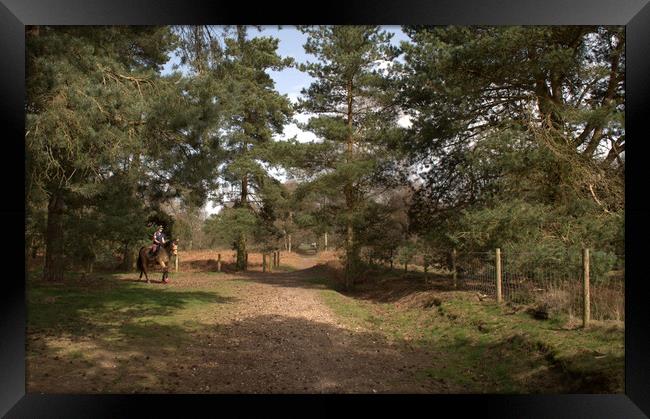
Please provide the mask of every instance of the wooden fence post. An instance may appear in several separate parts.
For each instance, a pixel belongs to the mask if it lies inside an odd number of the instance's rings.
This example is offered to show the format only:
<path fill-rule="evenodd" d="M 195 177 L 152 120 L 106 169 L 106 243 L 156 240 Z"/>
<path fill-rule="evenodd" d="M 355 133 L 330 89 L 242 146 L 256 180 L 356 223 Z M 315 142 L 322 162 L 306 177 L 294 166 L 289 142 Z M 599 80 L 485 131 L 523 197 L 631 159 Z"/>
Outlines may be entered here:
<path fill-rule="evenodd" d="M 452 273 L 453 285 L 454 288 L 457 288 L 457 278 L 456 257 L 456 252 L 457 254 L 456 248 L 453 248 L 451 254 Z"/>
<path fill-rule="evenodd" d="M 262 253 L 262 272 L 266 272 L 267 270 L 267 264 L 266 253 Z"/>
<path fill-rule="evenodd" d="M 176 253 L 175 258 L 175 272 L 178 273 L 179 257 L 178 253 Z"/>
<path fill-rule="evenodd" d="M 588 327 L 590 320 L 590 290 L 589 253 L 589 249 L 584 247 L 583 252 L 583 317 L 583 327 L 586 328 Z"/>
<path fill-rule="evenodd" d="M 500 248 L 496 248 L 496 297 L 498 303 L 502 303 L 502 276 L 501 257 L 501 253 Z"/>
<path fill-rule="evenodd" d="M 217 262 L 217 272 L 221 272 L 221 255 L 219 252 Z"/>

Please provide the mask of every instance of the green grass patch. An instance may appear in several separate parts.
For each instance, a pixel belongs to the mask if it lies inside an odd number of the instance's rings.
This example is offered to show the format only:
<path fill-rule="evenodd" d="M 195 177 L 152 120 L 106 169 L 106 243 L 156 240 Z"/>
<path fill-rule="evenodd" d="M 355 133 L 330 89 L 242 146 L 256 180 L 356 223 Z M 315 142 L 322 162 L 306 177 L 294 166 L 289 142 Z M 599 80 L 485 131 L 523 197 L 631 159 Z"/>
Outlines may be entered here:
<path fill-rule="evenodd" d="M 524 312 L 512 313 L 509 308 L 492 303 L 481 303 L 461 298 L 449 298 L 438 307 L 399 309 L 393 303 L 377 303 L 345 296 L 332 289 L 321 290 L 322 299 L 347 325 L 364 327 L 396 340 L 408 340 L 433 351 L 445 360 L 417 373 L 419 378 L 444 382 L 457 391 L 476 393 L 582 392 L 607 393 L 623 393 L 624 355 L 624 332 L 622 328 L 595 326 L 588 330 L 563 328 L 566 319 L 557 318 L 545 321 L 535 320 Z"/>
<path fill-rule="evenodd" d="M 371 327 L 376 326 L 378 321 L 380 321 L 370 309 L 368 305 L 345 296 L 336 291 L 327 289 L 321 290 L 322 299 L 334 312 L 334 313 L 350 326 L 355 327 Z"/>
<path fill-rule="evenodd" d="M 158 284 L 147 284 L 136 282 L 119 281 L 113 278 L 109 278 L 102 281 L 71 282 L 62 284 L 51 284 L 35 281 L 29 282 L 27 289 L 27 325 L 30 332 L 41 332 L 51 335 L 92 336 L 106 341 L 137 340 L 165 343 L 179 339 L 198 329 L 203 324 L 202 320 L 208 321 L 219 311 L 235 300 L 231 285 L 228 281 L 210 284 L 200 288 L 188 289 L 169 288 Z"/>

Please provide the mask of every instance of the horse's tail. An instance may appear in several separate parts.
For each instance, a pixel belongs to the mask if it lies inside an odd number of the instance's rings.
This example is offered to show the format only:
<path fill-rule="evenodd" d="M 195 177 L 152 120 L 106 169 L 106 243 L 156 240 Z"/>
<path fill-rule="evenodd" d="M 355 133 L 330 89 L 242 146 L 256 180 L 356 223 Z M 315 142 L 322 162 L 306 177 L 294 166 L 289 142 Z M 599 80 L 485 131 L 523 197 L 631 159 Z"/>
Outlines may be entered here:
<path fill-rule="evenodd" d="M 142 250 L 146 248 L 145 247 L 141 247 L 139 253 L 138 251 L 137 266 L 138 270 L 142 272 L 144 269 L 142 261 Z"/>

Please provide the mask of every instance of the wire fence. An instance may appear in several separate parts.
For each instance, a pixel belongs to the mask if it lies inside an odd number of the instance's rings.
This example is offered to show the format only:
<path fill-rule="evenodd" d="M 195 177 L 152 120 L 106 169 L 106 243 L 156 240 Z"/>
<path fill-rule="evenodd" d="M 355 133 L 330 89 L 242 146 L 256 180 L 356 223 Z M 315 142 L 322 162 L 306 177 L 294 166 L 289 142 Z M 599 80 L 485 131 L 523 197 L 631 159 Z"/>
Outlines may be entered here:
<path fill-rule="evenodd" d="M 551 256 L 522 252 L 498 252 L 459 252 L 452 263 L 452 275 L 456 276 L 455 282 L 459 289 L 475 291 L 492 298 L 499 299 L 499 284 L 502 301 L 534 307 L 543 315 L 565 314 L 574 317 L 583 317 L 585 313 L 585 286 L 588 291 L 588 319 L 624 321 L 625 271 L 625 256 L 591 250 L 588 256 L 588 285 L 585 285 L 585 271 L 583 261 L 583 255 L 579 252 Z"/>

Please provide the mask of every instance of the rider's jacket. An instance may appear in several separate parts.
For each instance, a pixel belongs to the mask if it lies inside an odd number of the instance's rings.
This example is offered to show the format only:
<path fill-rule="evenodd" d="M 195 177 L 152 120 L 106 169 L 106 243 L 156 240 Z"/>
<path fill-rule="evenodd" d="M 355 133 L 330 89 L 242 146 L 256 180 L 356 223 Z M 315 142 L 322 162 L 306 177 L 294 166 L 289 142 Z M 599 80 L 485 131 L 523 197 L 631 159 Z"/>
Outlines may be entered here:
<path fill-rule="evenodd" d="M 155 233 L 154 234 L 154 242 L 157 241 L 160 243 L 162 243 L 164 238 L 164 234 L 161 232 L 157 232 Z"/>

